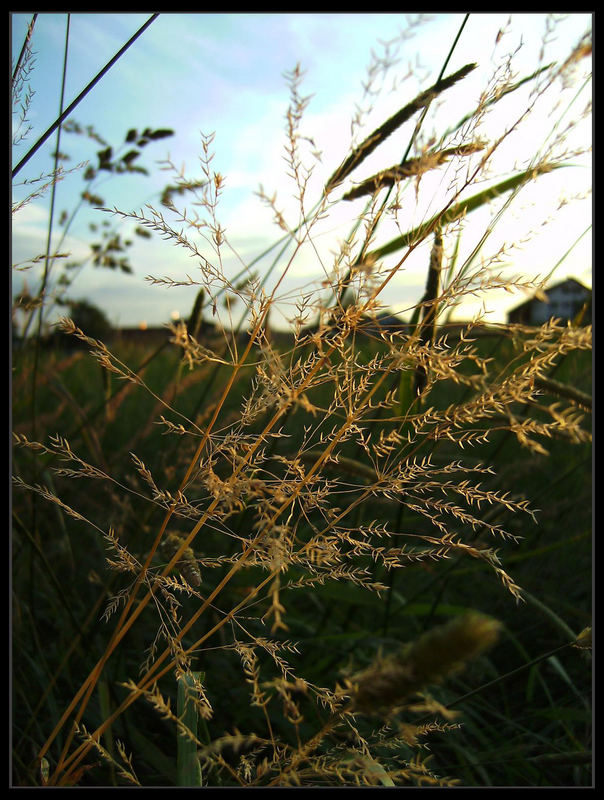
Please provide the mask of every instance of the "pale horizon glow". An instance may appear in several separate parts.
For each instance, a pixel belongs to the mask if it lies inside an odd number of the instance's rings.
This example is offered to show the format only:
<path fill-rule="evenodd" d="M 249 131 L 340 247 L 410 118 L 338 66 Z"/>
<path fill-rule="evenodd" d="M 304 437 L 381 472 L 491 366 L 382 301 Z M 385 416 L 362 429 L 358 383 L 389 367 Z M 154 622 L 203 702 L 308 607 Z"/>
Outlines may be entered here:
<path fill-rule="evenodd" d="M 368 104 L 362 88 L 373 53 L 384 53 L 383 42 L 396 40 L 398 64 L 387 72 L 383 86 L 355 139 L 360 140 L 435 80 L 465 15 L 439 14 L 416 26 L 400 14 L 161 14 L 70 116 L 84 127 L 89 125 L 116 149 L 131 128 L 171 128 L 176 135 L 148 144 L 138 162 L 149 171 L 149 176 L 107 176 L 94 189 L 107 207 L 136 212 L 149 203 L 161 211 L 160 193 L 176 176 L 165 168 L 167 158 L 190 178 L 200 177 L 201 134 L 214 133 L 212 169 L 224 176 L 224 187 L 216 213 L 234 253 L 224 247 L 224 272 L 230 277 L 283 236 L 257 192 L 261 184 L 293 228 L 299 217 L 284 159 L 285 117 L 290 98 L 284 75 L 299 63 L 304 73 L 300 93 L 311 97 L 299 130 L 312 141 L 303 157 L 314 169 L 305 195 L 307 211 L 315 204 L 326 181 L 350 148 L 352 115 Z M 199 269 L 194 259 L 154 232 L 150 240 L 131 235 L 133 223 L 85 206 L 62 243 L 58 221 L 62 211 L 72 212 L 84 187 L 81 171 L 69 174 L 58 184 L 52 250 L 69 251 L 69 262 L 88 258 L 90 242 L 98 241 L 104 226 L 135 242 L 128 252 L 134 275 L 87 265 L 76 276 L 67 296 L 95 303 L 116 327 L 155 326 L 190 316 L 198 286 L 168 288 L 149 285 L 148 275 L 182 281 Z M 478 257 L 487 259 L 507 243 L 515 246 L 497 265 L 506 274 L 545 277 L 561 262 L 551 278 L 552 285 L 570 276 L 592 288 L 591 157 L 569 156 L 570 164 L 525 186 L 494 230 Z M 564 60 L 591 26 L 591 14 L 565 14 L 540 55 L 547 14 L 471 14 L 445 72 L 448 76 L 470 61 L 479 67 L 436 102 L 421 132 L 424 143 L 471 111 L 506 55 L 513 53 L 514 81 L 531 73 L 541 64 Z M 523 168 L 571 119 L 579 117 L 591 98 L 590 57 L 576 64 L 576 85 L 561 92 L 559 108 L 537 102 L 533 113 L 502 145 L 493 160 L 493 178 L 500 180 Z M 65 106 L 148 18 L 147 14 L 71 14 Z M 32 128 L 26 141 L 13 148 L 14 166 L 57 115 L 67 14 L 41 13 L 37 19 L 32 43 L 36 61 L 29 80 L 34 93 L 28 119 Z M 315 237 L 286 275 L 273 324 L 283 329 L 300 293 L 328 278 L 335 254 L 364 206 L 363 199 L 335 204 L 330 215 L 317 226 Z M 412 207 L 413 189 L 406 190 L 398 221 L 388 220 L 378 229 L 376 248 L 413 226 L 437 211 L 460 167 L 451 163 L 423 177 L 417 207 Z M 12 225 L 12 259 L 15 264 L 45 253 L 50 193 L 18 210 Z M 422 295 L 430 246 L 428 240 L 411 255 L 380 298 L 392 311 L 406 317 Z M 400 161 L 418 116 L 379 146 L 342 189 Z M 526 294 L 500 291 L 469 299 L 455 311 L 458 319 L 470 319 L 485 302 L 488 322 L 505 322 L 507 311 L 527 299 Z M 535 83 L 531 83 L 494 105 L 484 128 L 494 138 L 521 116 Z M 470 254 L 504 199 L 470 215 L 460 241 L 460 258 Z M 16 185 L 51 170 L 57 136 L 52 136 L 15 179 L 14 200 L 27 188 Z M 87 158 L 94 165 L 101 146 L 89 138 L 63 132 L 60 149 L 69 155 L 68 168 Z M 13 58 L 17 58 L 32 14 L 11 14 Z M 22 289 L 23 280 L 32 292 L 37 288 L 43 264 L 12 274 L 13 295 Z M 591 147 L 591 120 L 587 117 L 568 138 L 573 150 Z M 236 323 L 243 310 L 237 303 L 231 313 L 221 305 L 222 324 Z M 270 266 L 276 250 L 255 266 L 261 276 Z M 445 257 L 453 256 L 456 233 L 445 241 Z M 487 184 L 473 185 L 464 196 L 475 194 Z M 190 210 L 191 194 L 177 206 Z"/>

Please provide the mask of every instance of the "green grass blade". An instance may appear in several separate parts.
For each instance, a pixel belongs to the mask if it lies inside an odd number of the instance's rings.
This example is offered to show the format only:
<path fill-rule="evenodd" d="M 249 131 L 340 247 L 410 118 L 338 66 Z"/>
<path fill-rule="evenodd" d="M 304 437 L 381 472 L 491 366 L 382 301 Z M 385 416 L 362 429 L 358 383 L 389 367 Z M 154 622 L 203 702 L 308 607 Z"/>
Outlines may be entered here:
<path fill-rule="evenodd" d="M 400 375 L 398 399 L 398 412 L 403 419 L 409 412 L 413 403 L 416 399 L 413 391 L 414 383 L 414 371 L 410 368 L 400 370 Z M 410 426 L 407 422 L 401 432 L 404 435 L 411 430 Z"/>
<path fill-rule="evenodd" d="M 197 757 L 197 745 L 193 739 L 179 731 L 177 735 L 177 785 L 183 787 L 202 786 L 201 771 Z M 198 711 L 193 698 L 195 690 L 195 682 L 203 680 L 203 673 L 199 672 L 185 674 L 179 677 L 178 683 L 177 711 L 178 717 L 196 739 L 198 732 Z"/>
<path fill-rule="evenodd" d="M 400 375 L 398 397 L 395 406 L 398 413 L 403 419 L 408 414 L 416 398 L 414 391 L 414 377 L 415 373 L 409 361 L 409 368 L 404 368 L 400 370 Z M 411 335 L 415 334 L 418 326 L 422 307 L 419 302 L 414 309 L 409 325 L 409 331 Z M 400 432 L 403 437 L 412 430 L 409 423 L 405 423 Z"/>
<path fill-rule="evenodd" d="M 475 210 L 484 206 L 497 197 L 520 186 L 538 175 L 546 173 L 565 165 L 557 165 L 545 164 L 521 172 L 452 206 L 443 214 L 436 215 L 429 220 L 368 254 L 367 258 L 378 260 L 399 250 L 404 247 L 417 243 L 429 233 L 439 221 L 442 226 L 455 222 Z"/>

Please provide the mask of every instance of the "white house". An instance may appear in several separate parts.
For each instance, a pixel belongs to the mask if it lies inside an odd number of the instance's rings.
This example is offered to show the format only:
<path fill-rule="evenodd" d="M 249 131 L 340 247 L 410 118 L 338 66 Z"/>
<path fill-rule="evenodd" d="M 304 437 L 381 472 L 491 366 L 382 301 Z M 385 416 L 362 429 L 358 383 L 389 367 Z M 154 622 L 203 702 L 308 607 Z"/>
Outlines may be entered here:
<path fill-rule="evenodd" d="M 532 325 L 540 325 L 553 317 L 564 320 L 573 320 L 581 311 L 586 304 L 588 304 L 582 319 L 583 324 L 591 324 L 591 303 L 592 291 L 575 279 L 569 278 L 546 289 L 547 302 L 534 297 L 515 307 L 508 312 L 508 322 Z"/>

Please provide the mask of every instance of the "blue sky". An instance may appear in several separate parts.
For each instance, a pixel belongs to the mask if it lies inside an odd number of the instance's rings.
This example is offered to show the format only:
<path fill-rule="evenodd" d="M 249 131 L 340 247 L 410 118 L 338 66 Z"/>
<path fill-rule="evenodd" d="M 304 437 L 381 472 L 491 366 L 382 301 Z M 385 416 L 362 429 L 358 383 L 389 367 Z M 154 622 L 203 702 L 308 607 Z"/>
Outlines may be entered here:
<path fill-rule="evenodd" d="M 300 93 L 312 96 L 300 127 L 320 152 L 307 193 L 309 208 L 349 148 L 354 110 L 369 105 L 362 87 L 373 53 L 380 57 L 388 40 L 399 61 L 388 73 L 359 136 L 363 137 L 435 80 L 464 17 L 460 14 L 437 14 L 418 24 L 400 14 L 188 14 L 161 14 L 74 111 L 71 118 L 92 127 L 116 149 L 130 128 L 172 128 L 176 135 L 149 144 L 138 162 L 149 170 L 149 176 L 112 177 L 94 188 L 108 206 L 134 212 L 150 202 L 159 208 L 159 194 L 172 177 L 157 163 L 168 157 L 190 177 L 200 177 L 201 133 L 215 133 L 213 169 L 226 177 L 217 215 L 239 257 L 247 263 L 281 237 L 270 212 L 255 194 L 260 183 L 295 220 L 293 189 L 283 157 L 289 91 L 283 74 L 299 63 L 305 72 Z M 471 109 L 499 65 L 513 52 L 516 77 L 524 77 L 540 64 L 563 60 L 591 24 L 590 14 L 565 15 L 550 34 L 540 63 L 547 22 L 544 14 L 501 15 L 480 13 L 469 18 L 447 68 L 447 75 L 469 62 L 478 62 L 478 69 L 446 95 L 427 123 L 427 131 L 441 132 Z M 519 245 L 504 266 L 515 273 L 546 275 L 591 223 L 591 164 L 588 157 L 572 157 L 573 166 L 548 175 L 523 190 L 484 251 L 485 259 L 505 241 Z M 128 326 L 166 322 L 173 311 L 187 317 L 195 298 L 195 287 L 171 289 L 149 285 L 146 275 L 195 278 L 195 263 L 171 244 L 156 236 L 151 240 L 136 239 L 130 254 L 133 276 L 86 266 L 78 273 L 69 296 L 84 297 L 103 308 L 114 324 Z M 149 14 L 71 14 L 65 99 L 67 105 L 141 26 Z M 30 83 L 35 93 L 28 116 L 32 129 L 26 141 L 13 149 L 13 166 L 57 115 L 66 31 L 66 14 L 39 14 L 34 31 L 35 62 Z M 554 90 L 561 105 L 546 100 L 494 160 L 494 178 L 508 176 L 542 146 L 550 134 L 583 109 L 591 97 L 591 82 L 578 93 L 590 66 L 590 58 L 577 64 L 575 87 Z M 362 206 L 358 201 L 336 205 L 331 220 L 319 229 L 316 252 L 303 253 L 283 288 L 288 298 L 325 277 L 324 268 Z M 45 251 L 49 194 L 19 210 L 13 221 L 13 261 L 23 261 Z M 422 295 L 427 255 L 420 247 L 382 298 L 402 314 Z M 132 227 L 113 216 L 86 208 L 77 217 L 61 249 L 70 251 L 72 260 L 88 255 L 89 224 L 107 221 L 126 239 Z M 413 128 L 404 126 L 363 163 L 357 180 L 400 161 Z M 552 278 L 553 282 L 571 275 L 591 286 L 591 234 L 589 230 Z M 506 310 L 525 298 L 496 291 L 459 307 L 458 316 L 468 318 L 484 300 L 491 321 L 504 321 Z M 531 94 L 528 87 L 496 105 L 488 123 L 494 136 L 518 117 Z M 94 165 L 99 147 L 93 140 L 63 133 L 60 148 L 71 156 L 70 166 L 88 158 Z M 57 187 L 56 214 L 72 210 L 84 186 L 82 171 L 67 176 Z M 51 168 L 56 139 L 53 135 L 14 180 L 36 177 Z M 470 251 L 491 217 L 485 209 L 469 221 L 460 249 Z M 13 53 L 17 57 L 31 14 L 13 14 L 12 23 Z M 570 135 L 573 148 L 592 144 L 589 118 Z M 32 291 L 39 280 L 39 267 L 13 274 L 14 292 L 24 278 Z M 432 208 L 428 200 L 423 207 L 402 210 L 404 224 L 412 225 Z M 293 308 L 284 301 L 274 324 L 284 325 Z M 226 273 L 235 274 L 242 265 L 234 257 L 223 262 Z M 561 197 L 586 196 L 559 209 Z M 434 197 L 443 187 L 443 175 L 434 178 Z M 14 186 L 14 198 L 22 197 L 23 187 Z M 385 227 L 381 243 L 392 238 Z M 59 242 L 58 226 L 52 244 Z"/>

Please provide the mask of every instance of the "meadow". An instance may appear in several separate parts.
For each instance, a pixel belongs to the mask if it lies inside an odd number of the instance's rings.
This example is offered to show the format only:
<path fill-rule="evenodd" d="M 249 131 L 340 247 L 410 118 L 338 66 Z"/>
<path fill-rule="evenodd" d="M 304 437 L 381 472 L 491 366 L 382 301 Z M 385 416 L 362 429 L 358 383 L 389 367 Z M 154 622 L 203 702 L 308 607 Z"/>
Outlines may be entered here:
<path fill-rule="evenodd" d="M 146 345 L 113 335 L 102 341 L 66 315 L 46 338 L 40 321 L 45 295 L 20 307 L 32 316 L 28 336 L 12 347 L 12 702 L 13 786 L 380 787 L 586 787 L 592 785 L 591 637 L 592 571 L 591 329 L 582 316 L 535 325 L 491 324 L 480 317 L 454 324 L 450 312 L 465 298 L 497 290 L 545 292 L 543 283 L 497 271 L 498 258 L 459 257 L 456 246 L 472 213 L 566 163 L 562 141 L 530 163 L 483 186 L 491 158 L 515 126 L 490 143 L 479 138 L 482 116 L 503 97 L 532 82 L 539 96 L 552 92 L 592 50 L 587 37 L 561 62 L 534 75 L 496 80 L 467 117 L 436 141 L 418 146 L 431 109 L 474 69 L 472 63 L 451 74 L 446 63 L 432 84 L 345 153 L 310 210 L 301 70 L 291 70 L 285 148 L 300 210 L 296 223 L 287 223 L 275 206 L 275 220 L 291 252 L 276 257 L 273 289 L 249 268 L 234 278 L 220 270 L 227 238 L 218 221 L 224 177 L 212 170 L 212 136 L 203 137 L 201 159 L 207 180 L 201 187 L 181 174 L 173 181 L 205 214 L 189 213 L 170 197 L 161 209 L 98 211 L 130 222 L 192 253 L 198 264 L 188 319 L 170 322 L 163 342 Z M 277 333 L 269 325 L 281 282 L 336 200 L 335 195 L 372 151 L 411 119 L 416 125 L 401 162 L 348 189 L 368 202 L 356 226 L 333 259 L 328 284 L 301 293 L 290 331 Z M 398 329 L 379 329 L 380 295 L 418 246 L 428 243 L 424 292 Z M 383 218 L 417 197 L 421 176 L 452 163 L 455 178 L 440 210 L 386 242 L 381 236 Z M 246 310 L 240 326 L 217 325 L 230 306 Z"/>

